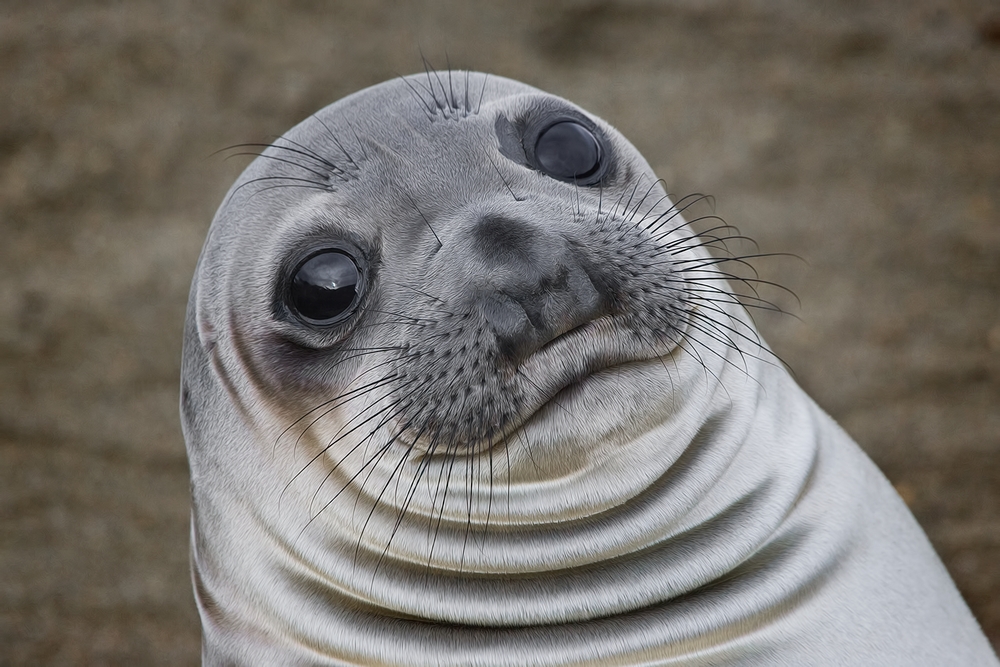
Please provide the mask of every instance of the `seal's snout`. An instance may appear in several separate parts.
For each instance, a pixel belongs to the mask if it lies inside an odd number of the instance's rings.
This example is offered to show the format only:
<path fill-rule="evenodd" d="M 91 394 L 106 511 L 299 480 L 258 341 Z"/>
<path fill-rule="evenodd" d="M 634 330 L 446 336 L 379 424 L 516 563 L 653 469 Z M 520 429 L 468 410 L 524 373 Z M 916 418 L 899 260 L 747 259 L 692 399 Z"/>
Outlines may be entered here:
<path fill-rule="evenodd" d="M 573 251 L 566 239 L 559 235 L 517 220 L 495 215 L 488 215 L 480 218 L 474 232 L 484 272 L 481 283 L 485 286 L 481 295 L 483 315 L 496 336 L 500 353 L 516 361 L 521 360 L 561 335 L 607 313 L 607 300 L 593 284 L 584 265 L 585 259 Z"/>

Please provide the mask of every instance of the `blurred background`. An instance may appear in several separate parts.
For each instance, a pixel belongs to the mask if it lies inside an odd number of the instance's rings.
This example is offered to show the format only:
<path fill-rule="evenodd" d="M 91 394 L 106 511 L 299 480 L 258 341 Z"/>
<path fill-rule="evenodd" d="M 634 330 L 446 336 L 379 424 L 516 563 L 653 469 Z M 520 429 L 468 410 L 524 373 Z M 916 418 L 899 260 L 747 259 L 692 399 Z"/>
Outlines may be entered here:
<path fill-rule="evenodd" d="M 197 663 L 201 638 L 188 575 L 188 476 L 177 412 L 181 329 L 190 278 L 213 211 L 247 160 L 215 154 L 233 143 L 269 141 L 317 109 L 364 86 L 422 69 L 421 52 L 437 67 L 471 68 L 516 78 L 572 100 L 614 124 L 639 148 L 674 194 L 714 194 L 715 212 L 759 242 L 762 251 L 798 255 L 757 262 L 761 275 L 793 289 L 802 301 L 777 296 L 796 316 L 757 318 L 766 338 L 810 394 L 846 428 L 887 474 L 924 527 L 995 646 L 1000 646 L 1000 8 L 993 2 L 736 0 L 499 3 L 137 0 L 129 2 L 4 1 L 0 22 L 0 665 L 181 665 Z"/>

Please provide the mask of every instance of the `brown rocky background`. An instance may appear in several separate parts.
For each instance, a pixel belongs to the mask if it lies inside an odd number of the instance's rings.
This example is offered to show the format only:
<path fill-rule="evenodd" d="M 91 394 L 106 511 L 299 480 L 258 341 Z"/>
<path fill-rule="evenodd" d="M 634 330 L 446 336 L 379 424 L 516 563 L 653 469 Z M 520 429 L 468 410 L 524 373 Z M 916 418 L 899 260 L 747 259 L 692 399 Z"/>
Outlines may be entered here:
<path fill-rule="evenodd" d="M 62 2 L 4 0 L 0 16 L 0 665 L 186 665 L 199 660 L 199 626 L 189 587 L 187 469 L 176 409 L 181 328 L 190 277 L 213 211 L 244 163 L 213 154 L 234 143 L 269 140 L 318 108 L 362 87 L 421 68 L 420 51 L 439 67 L 473 68 L 513 77 L 569 98 L 614 123 L 646 156 L 674 194 L 715 194 L 716 212 L 771 251 L 803 258 L 760 261 L 762 274 L 795 290 L 802 303 L 777 295 L 798 317 L 759 318 L 765 336 L 811 394 L 844 425 L 885 471 L 926 529 L 994 644 L 1000 647 L 1000 8 L 992 2 L 793 0 L 466 3 L 184 1 Z"/>

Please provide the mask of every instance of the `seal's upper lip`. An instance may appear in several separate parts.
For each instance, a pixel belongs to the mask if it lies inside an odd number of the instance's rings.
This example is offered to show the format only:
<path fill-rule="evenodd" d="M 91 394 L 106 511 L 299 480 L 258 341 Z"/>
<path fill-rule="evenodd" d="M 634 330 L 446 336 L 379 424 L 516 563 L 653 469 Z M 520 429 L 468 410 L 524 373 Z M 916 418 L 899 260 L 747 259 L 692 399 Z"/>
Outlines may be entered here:
<path fill-rule="evenodd" d="M 587 334 L 587 327 L 592 327 L 594 321 L 592 320 L 577 325 L 553 338 L 540 347 L 539 350 L 534 353 L 535 354 L 553 345 L 560 345 L 562 344 L 576 334 L 585 335 Z"/>
<path fill-rule="evenodd" d="M 641 339 L 639 334 L 623 326 L 611 316 L 602 316 L 571 329 L 549 342 L 521 363 L 520 373 L 527 378 L 525 390 L 529 398 L 528 403 L 532 408 L 531 413 L 536 412 L 567 388 L 581 383 L 597 372 L 628 363 L 646 361 L 658 358 L 671 352 L 663 344 Z"/>
<path fill-rule="evenodd" d="M 633 355 L 628 353 L 631 346 L 620 339 L 623 333 L 610 316 L 604 316 L 579 325 L 548 342 L 525 360 L 520 367 L 534 379 L 558 381 L 561 375 L 566 382 L 573 378 L 580 379 L 597 371 L 632 359 Z"/>

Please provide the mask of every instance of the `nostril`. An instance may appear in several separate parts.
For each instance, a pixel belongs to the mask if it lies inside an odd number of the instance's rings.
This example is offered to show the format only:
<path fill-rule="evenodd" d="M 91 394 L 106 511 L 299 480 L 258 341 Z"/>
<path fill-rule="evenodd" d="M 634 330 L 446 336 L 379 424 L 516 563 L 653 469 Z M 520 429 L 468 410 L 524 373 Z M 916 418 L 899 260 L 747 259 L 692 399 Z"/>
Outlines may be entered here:
<path fill-rule="evenodd" d="M 483 300 L 480 311 L 495 336 L 500 354 L 511 359 L 519 359 L 529 354 L 537 338 L 536 329 L 521 304 L 502 293 L 497 293 Z"/>
<path fill-rule="evenodd" d="M 571 269 L 564 264 L 559 264 L 552 273 L 552 275 L 545 276 L 540 280 L 538 288 L 540 292 L 563 291 L 570 287 Z"/>

